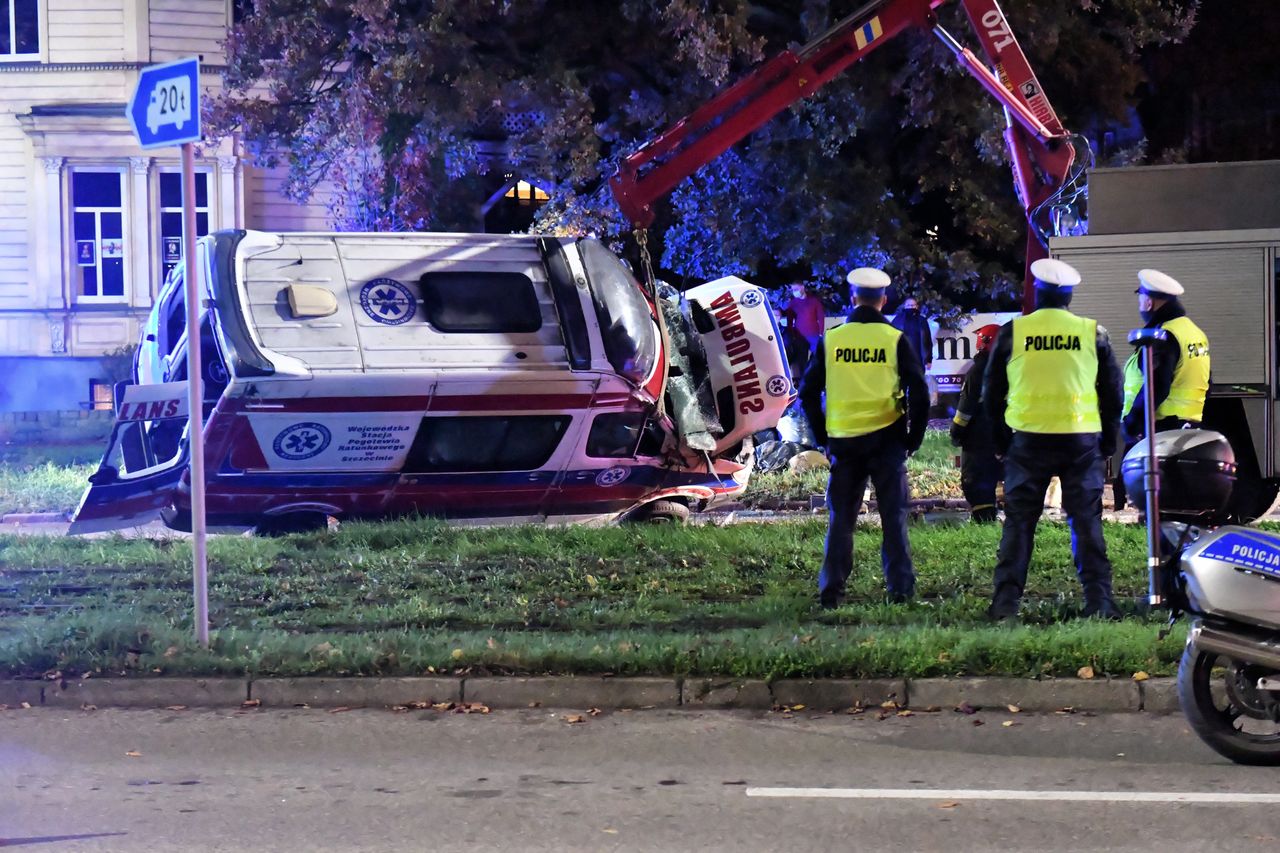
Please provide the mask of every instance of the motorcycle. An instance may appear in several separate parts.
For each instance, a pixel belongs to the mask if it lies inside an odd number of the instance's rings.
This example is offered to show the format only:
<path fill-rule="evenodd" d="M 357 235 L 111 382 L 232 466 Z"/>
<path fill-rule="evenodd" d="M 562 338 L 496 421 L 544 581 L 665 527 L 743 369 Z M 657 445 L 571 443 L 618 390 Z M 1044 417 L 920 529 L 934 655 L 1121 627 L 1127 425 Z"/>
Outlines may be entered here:
<path fill-rule="evenodd" d="M 1184 613 L 1193 619 L 1178 672 L 1177 687 L 1181 709 L 1194 732 L 1215 751 L 1234 762 L 1251 765 L 1280 765 L 1280 535 L 1246 527 L 1222 524 L 1237 470 L 1232 448 L 1222 434 L 1197 428 L 1155 433 L 1150 380 L 1146 384 L 1147 437 L 1126 454 L 1121 468 L 1129 494 L 1146 496 L 1149 591 L 1150 606 L 1169 608 L 1171 627 Z M 1130 334 L 1130 342 L 1142 348 L 1144 369 L 1150 377 L 1151 348 L 1164 330 L 1142 329 Z"/>

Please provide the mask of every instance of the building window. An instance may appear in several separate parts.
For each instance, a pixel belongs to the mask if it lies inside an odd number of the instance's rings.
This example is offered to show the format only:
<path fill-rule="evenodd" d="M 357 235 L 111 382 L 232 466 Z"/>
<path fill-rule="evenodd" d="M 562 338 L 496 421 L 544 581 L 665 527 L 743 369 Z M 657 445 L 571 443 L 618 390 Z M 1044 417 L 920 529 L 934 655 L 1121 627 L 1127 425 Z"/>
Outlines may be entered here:
<path fill-rule="evenodd" d="M 125 301 L 125 266 L 127 243 L 123 235 L 124 213 L 124 173 L 115 171 L 74 171 L 71 176 L 73 227 L 73 264 L 79 286 L 77 297 L 78 301 Z"/>
<path fill-rule="evenodd" d="M 106 380 L 92 379 L 90 383 L 90 391 L 89 406 L 91 410 L 114 411 L 114 394 L 112 384 Z"/>
<path fill-rule="evenodd" d="M 163 275 L 167 276 L 182 261 L 182 177 L 180 172 L 161 172 L 159 176 L 160 188 L 160 246 Z M 209 234 L 210 214 L 210 194 L 209 190 L 210 176 L 208 172 L 196 172 L 194 176 L 195 182 L 195 202 L 196 236 L 200 237 Z"/>
<path fill-rule="evenodd" d="M 514 200 L 522 206 L 536 206 L 549 200 L 549 196 L 543 189 L 524 180 L 519 180 L 505 192 L 505 198 Z"/>
<path fill-rule="evenodd" d="M 0 61 L 8 59 L 38 59 L 40 52 L 40 27 L 39 0 L 0 0 Z"/>

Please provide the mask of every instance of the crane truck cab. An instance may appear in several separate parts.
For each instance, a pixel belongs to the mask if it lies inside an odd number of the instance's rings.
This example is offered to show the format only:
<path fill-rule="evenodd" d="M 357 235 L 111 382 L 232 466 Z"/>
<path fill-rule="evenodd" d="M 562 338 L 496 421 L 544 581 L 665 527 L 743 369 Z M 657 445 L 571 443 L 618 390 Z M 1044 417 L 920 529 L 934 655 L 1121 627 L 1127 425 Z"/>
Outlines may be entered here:
<path fill-rule="evenodd" d="M 732 277 L 650 299 L 621 261 L 598 240 L 487 234 L 279 234 L 223 230 L 197 243 L 208 524 L 278 531 L 316 526 L 332 515 L 341 519 L 421 515 L 512 520 L 611 519 L 704 509 L 741 493 L 750 474 L 751 434 L 774 425 L 795 395 L 775 318 L 761 289 Z M 182 265 L 166 281 L 140 339 L 134 381 L 117 389 L 117 418 L 106 453 L 76 511 L 72 533 L 133 526 L 159 516 L 178 530 L 190 526 L 185 300 Z"/>

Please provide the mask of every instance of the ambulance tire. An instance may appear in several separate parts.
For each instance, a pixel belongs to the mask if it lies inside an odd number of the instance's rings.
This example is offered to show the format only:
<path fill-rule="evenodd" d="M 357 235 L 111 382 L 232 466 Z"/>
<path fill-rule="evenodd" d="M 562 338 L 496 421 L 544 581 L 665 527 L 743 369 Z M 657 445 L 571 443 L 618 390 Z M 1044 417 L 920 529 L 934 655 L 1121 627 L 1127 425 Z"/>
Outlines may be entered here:
<path fill-rule="evenodd" d="M 171 504 L 160 511 L 161 519 L 166 526 L 173 530 L 190 533 L 192 529 L 192 519 L 190 509 L 179 509 Z"/>
<path fill-rule="evenodd" d="M 291 512 L 279 515 L 266 517 L 255 525 L 253 532 L 255 536 L 264 537 L 274 537 L 298 533 L 307 533 L 328 530 L 328 517 L 322 512 Z"/>
<path fill-rule="evenodd" d="M 691 514 L 690 508 L 686 505 L 677 501 L 669 500 L 656 500 L 644 505 L 629 515 L 626 521 L 630 523 L 638 523 L 661 524 L 676 526 L 686 524 Z"/>

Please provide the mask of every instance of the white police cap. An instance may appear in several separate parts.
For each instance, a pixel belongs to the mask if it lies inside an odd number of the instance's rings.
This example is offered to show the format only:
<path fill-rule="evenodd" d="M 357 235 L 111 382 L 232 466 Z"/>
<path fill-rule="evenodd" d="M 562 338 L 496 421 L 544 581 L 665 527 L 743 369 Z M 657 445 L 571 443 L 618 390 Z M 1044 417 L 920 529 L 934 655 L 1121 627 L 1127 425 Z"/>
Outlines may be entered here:
<path fill-rule="evenodd" d="M 848 284 L 861 290 L 883 290 L 889 287 L 891 283 L 890 277 L 881 270 L 873 268 L 863 267 L 850 271 L 846 278 Z"/>
<path fill-rule="evenodd" d="M 1143 269 L 1138 272 L 1138 277 L 1140 284 L 1139 291 L 1151 295 L 1163 297 L 1174 297 L 1181 296 L 1185 291 L 1184 287 L 1173 277 L 1154 269 Z"/>
<path fill-rule="evenodd" d="M 1074 267 L 1062 261 L 1055 259 L 1043 258 L 1032 263 L 1031 272 L 1038 283 L 1060 287 L 1073 287 L 1081 283 L 1081 275 Z"/>

